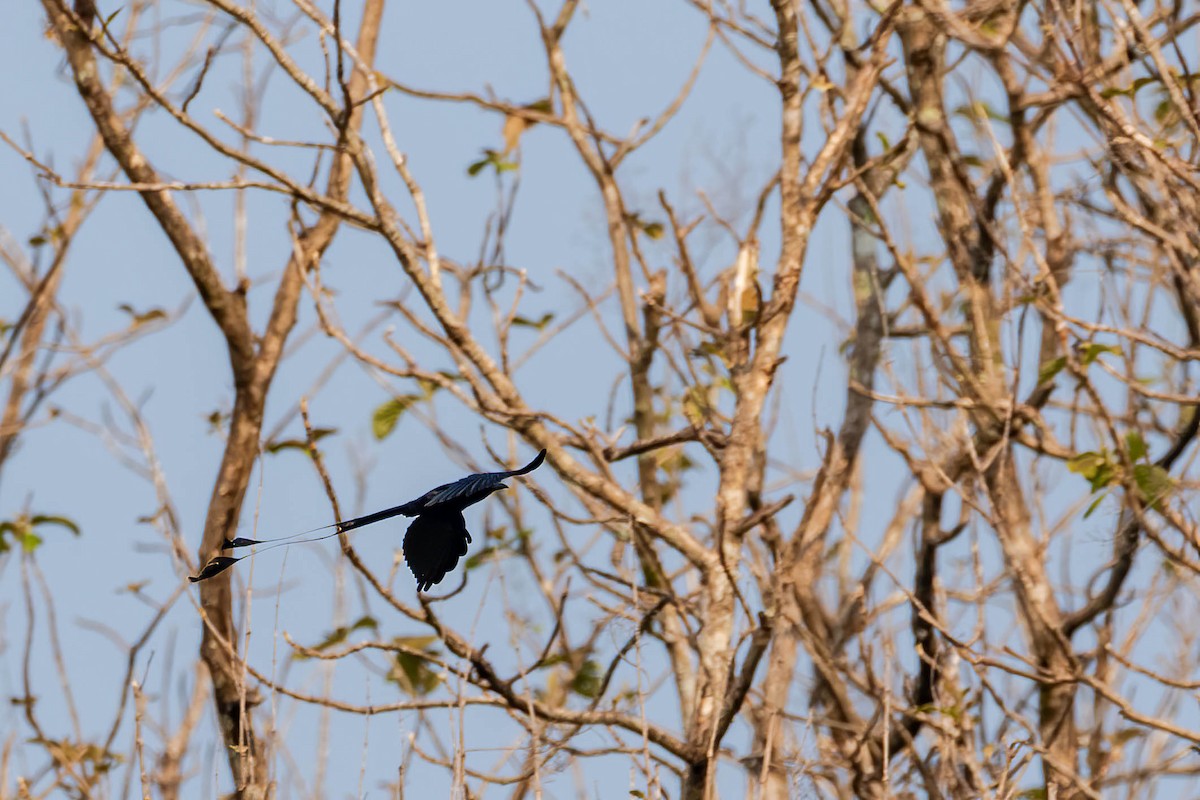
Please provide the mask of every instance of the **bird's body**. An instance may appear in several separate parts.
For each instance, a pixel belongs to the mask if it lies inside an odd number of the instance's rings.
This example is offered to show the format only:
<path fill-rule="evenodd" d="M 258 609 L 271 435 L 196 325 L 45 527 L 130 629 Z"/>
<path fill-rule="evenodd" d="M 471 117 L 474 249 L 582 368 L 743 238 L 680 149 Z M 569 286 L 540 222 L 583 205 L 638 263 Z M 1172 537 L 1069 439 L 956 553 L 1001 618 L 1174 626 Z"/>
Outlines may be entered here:
<path fill-rule="evenodd" d="M 461 511 L 443 510 L 420 514 L 410 525 L 405 534 L 403 546 L 403 558 L 417 580 L 417 591 L 428 591 L 433 585 L 438 584 L 468 551 L 468 545 L 472 540 Z"/>
<path fill-rule="evenodd" d="M 403 545 L 404 558 L 417 581 L 417 589 L 422 592 L 439 583 L 467 552 L 471 538 L 462 513 L 464 509 L 485 499 L 494 492 L 507 488 L 504 479 L 526 474 L 540 466 L 547 452 L 543 449 L 529 464 L 517 470 L 474 474 L 453 482 L 441 485 L 404 504 L 361 517 L 336 523 L 335 535 L 396 516 L 415 517 L 405 534 Z M 192 581 L 204 580 L 220 573 L 241 559 L 219 556 L 212 559 Z M 223 549 L 231 549 L 265 543 L 261 540 L 238 538 L 225 541 Z"/>
<path fill-rule="evenodd" d="M 462 514 L 464 509 L 507 487 L 502 481 L 506 478 L 526 474 L 541 465 L 545 455 L 544 449 L 525 467 L 512 471 L 473 474 L 454 482 L 441 485 L 407 503 L 366 518 L 367 522 L 352 520 L 339 526 L 345 530 L 385 518 L 378 515 L 402 515 L 416 518 L 406 532 L 403 545 L 404 560 L 416 578 L 418 591 L 425 591 L 439 583 L 467 552 L 472 539 Z"/>

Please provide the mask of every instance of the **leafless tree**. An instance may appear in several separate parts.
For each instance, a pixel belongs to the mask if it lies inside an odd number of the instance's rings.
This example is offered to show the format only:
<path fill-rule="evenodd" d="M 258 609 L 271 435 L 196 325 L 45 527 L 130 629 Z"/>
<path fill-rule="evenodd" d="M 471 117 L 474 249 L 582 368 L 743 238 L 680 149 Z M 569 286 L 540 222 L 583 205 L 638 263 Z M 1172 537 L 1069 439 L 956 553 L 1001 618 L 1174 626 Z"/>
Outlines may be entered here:
<path fill-rule="evenodd" d="M 298 317 L 311 309 L 319 329 L 389 392 L 371 422 L 383 441 L 414 417 L 467 469 L 506 468 L 545 448 L 549 467 L 523 480 L 532 494 L 502 493 L 449 591 L 419 595 L 340 539 L 349 576 L 336 571 L 341 605 L 316 645 L 288 639 L 292 658 L 328 670 L 318 691 L 245 654 L 230 571 L 197 585 L 201 656 L 187 717 L 153 744 L 143 739 L 147 702 L 131 665 L 159 618 L 136 641 L 108 742 L 85 758 L 39 730 L 27 686 L 28 725 L 51 761 L 44 780 L 88 797 L 130 708 L 143 793 L 179 796 L 185 756 L 210 690 L 237 797 L 278 795 L 285 745 L 253 710 L 268 695 L 345 716 L 408 712 L 416 721 L 397 758 L 399 797 L 417 768 L 446 775 L 457 796 L 540 796 L 549 775 L 622 765 L 634 797 L 713 798 L 737 785 L 750 797 L 1143 797 L 1197 781 L 1199 732 L 1188 712 L 1198 683 L 1194 615 L 1200 535 L 1189 505 L 1199 420 L 1192 363 L 1200 352 L 1196 161 L 1200 146 L 1192 12 L 1184 4 L 727 2 L 681 2 L 704 33 L 693 43 L 663 31 L 669 47 L 690 46 L 695 60 L 671 100 L 624 133 L 595 112 L 573 70 L 571 38 L 585 12 L 576 1 L 520 6 L 541 45 L 545 97 L 502 99 L 504 88 L 414 86 L 376 66 L 386 4 L 309 3 L 134 4 L 124 20 L 90 3 L 41 0 L 47 22 L 97 135 L 79 175 L 60 174 L 27 141 L 5 140 L 38 170 L 45 191 L 72 191 L 69 215 L 40 236 L 55 258 L 39 270 L 4 249 L 29 298 L 0 355 L 9 397 L 0 426 L 0 464 L 60 374 L 36 364 L 50 334 L 60 263 L 90 201 L 112 192 L 138 192 L 226 345 L 234 398 L 202 535 L 191 558 L 137 406 L 111 385 L 131 434 L 126 446 L 156 490 L 180 588 L 155 607 L 165 612 L 186 590 L 185 578 L 236 535 L 256 464 L 279 447 L 303 450 L 324 487 L 333 520 L 348 517 L 325 457 L 331 431 L 313 424 L 305 397 L 282 396 L 303 419 L 303 439 L 264 429 L 265 407 Z M 696 191 L 644 185 L 631 165 L 673 127 L 717 50 L 770 89 L 777 148 L 758 186 L 719 180 Z M 534 126 L 568 145 L 602 216 L 603 276 L 536 276 L 506 246 L 530 190 L 522 181 Z M 467 108 L 494 115 L 499 138 L 468 171 L 498 189 L 476 256 L 442 240 L 395 115 Z M 212 255 L 190 198 L 232 192 L 244 227 L 247 197 L 277 199 L 287 236 L 270 289 Z M 386 255 L 398 278 L 366 336 L 342 322 L 379 290 L 323 263 L 342 226 Z M 221 174 L 180 181 L 156 164 L 136 123 L 148 108 L 165 117 Z M 223 57 L 242 49 L 242 119 L 202 114 Z M 609 397 L 587 397 L 554 377 L 553 350 L 566 347 L 612 387 Z M 398 696 L 344 700 L 329 676 L 353 665 L 387 676 Z M 296 131 L 262 127 L 262 64 L 286 86 Z M 177 41 L 180 26 L 192 37 L 173 65 L 138 43 Z M 838 413 L 826 428 L 796 410 L 810 396 Z M 853 300 L 801 287 L 814 269 Z M 815 263 L 819 237 L 840 237 L 835 263 Z M 811 427 L 816 448 L 796 452 L 785 431 Z M 821 346 L 827 356 L 812 374 L 796 363 Z M 482 741 L 511 737 L 491 764 Z M 104 369 L 94 354 L 63 371 Z M 561 299 L 546 313 L 537 292 Z M 476 597 L 474 619 L 455 608 Z"/>

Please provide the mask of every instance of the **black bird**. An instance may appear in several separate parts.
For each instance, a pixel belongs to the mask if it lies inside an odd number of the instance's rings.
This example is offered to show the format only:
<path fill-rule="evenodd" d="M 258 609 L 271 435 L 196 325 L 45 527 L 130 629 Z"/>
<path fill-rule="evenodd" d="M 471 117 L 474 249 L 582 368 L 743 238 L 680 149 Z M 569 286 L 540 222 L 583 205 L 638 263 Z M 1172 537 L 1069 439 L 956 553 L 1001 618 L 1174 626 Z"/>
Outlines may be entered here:
<path fill-rule="evenodd" d="M 483 500 L 491 494 L 507 487 L 502 480 L 531 472 L 543 463 L 546 453 L 543 448 L 529 464 L 517 470 L 474 474 L 451 483 L 444 484 L 407 503 L 368 515 L 326 526 L 336 528 L 333 533 L 299 542 L 286 542 L 287 537 L 277 540 L 259 540 L 239 537 L 225 540 L 222 549 L 227 550 L 278 541 L 280 546 L 323 539 L 399 515 L 417 518 L 409 526 L 403 541 L 403 552 L 405 560 L 416 579 L 418 591 L 426 591 L 440 582 L 467 552 L 471 540 L 462 512 L 467 507 Z M 208 579 L 222 572 L 244 557 L 217 556 L 210 560 L 197 576 L 188 578 L 193 582 Z"/>

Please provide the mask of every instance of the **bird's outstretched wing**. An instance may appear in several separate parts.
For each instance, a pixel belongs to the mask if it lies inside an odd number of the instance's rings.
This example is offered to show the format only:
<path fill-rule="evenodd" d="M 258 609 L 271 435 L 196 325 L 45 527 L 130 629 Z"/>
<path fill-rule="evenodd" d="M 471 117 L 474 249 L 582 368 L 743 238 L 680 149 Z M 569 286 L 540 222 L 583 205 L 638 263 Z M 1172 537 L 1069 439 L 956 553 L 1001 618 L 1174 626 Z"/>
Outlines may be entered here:
<path fill-rule="evenodd" d="M 492 492 L 504 487 L 502 481 L 507 478 L 526 474 L 538 468 L 544 461 L 547 452 L 543 448 L 530 463 L 519 469 L 508 471 L 477 473 L 448 484 L 436 488 L 411 503 L 423 502 L 422 509 L 431 509 L 439 505 L 467 499 L 478 496 L 476 500 L 469 500 L 469 504 L 485 497 Z"/>
<path fill-rule="evenodd" d="M 439 583 L 467 552 L 471 537 L 466 527 L 462 512 L 455 510 L 433 510 L 418 516 L 409 527 L 403 540 L 403 554 L 406 562 L 416 579 L 418 591 L 427 591 L 434 585 Z"/>

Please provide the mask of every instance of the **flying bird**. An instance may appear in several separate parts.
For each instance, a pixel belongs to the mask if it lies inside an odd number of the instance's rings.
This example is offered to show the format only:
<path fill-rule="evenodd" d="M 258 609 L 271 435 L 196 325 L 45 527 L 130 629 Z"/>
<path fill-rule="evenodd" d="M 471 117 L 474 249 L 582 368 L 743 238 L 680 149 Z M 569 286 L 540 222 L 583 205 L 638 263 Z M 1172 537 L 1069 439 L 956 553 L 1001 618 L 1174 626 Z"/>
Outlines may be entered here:
<path fill-rule="evenodd" d="M 240 537 L 225 540 L 221 549 L 229 550 L 275 542 L 274 547 L 320 540 L 399 515 L 415 518 L 408 528 L 403 541 L 403 556 L 417 582 L 418 591 L 424 592 L 440 582 L 467 552 L 472 539 L 462 513 L 464 509 L 487 498 L 492 493 L 507 488 L 504 479 L 527 474 L 543 464 L 546 452 L 543 448 L 530 463 L 517 470 L 473 474 L 454 482 L 441 485 L 404 504 L 350 520 L 341 521 L 325 527 L 335 529 L 333 533 L 310 539 L 286 541 L 304 533 L 278 539 L 260 540 Z M 197 575 L 188 577 L 193 582 L 205 580 L 219 574 L 245 557 L 216 556 Z M 312 533 L 323 528 L 303 532 Z"/>

